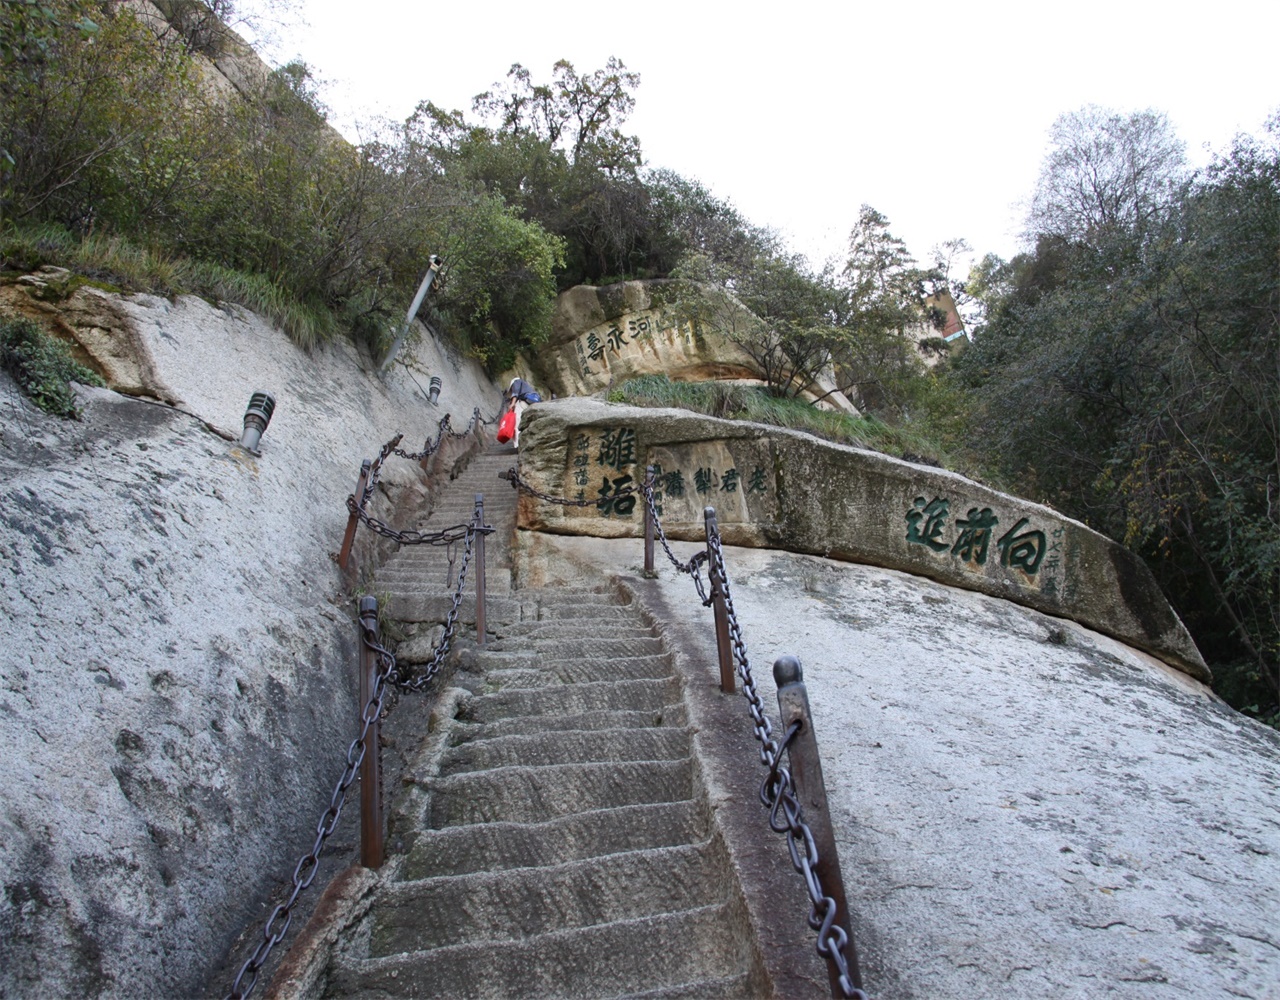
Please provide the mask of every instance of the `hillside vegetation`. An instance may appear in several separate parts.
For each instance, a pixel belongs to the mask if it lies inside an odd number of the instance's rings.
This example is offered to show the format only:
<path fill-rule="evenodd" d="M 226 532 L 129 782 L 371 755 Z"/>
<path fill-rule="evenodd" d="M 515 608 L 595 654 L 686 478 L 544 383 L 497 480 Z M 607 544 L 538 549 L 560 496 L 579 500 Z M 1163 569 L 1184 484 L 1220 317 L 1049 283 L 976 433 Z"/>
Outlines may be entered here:
<path fill-rule="evenodd" d="M 1280 289 L 1280 124 L 1260 138 L 1242 137 L 1204 172 L 1191 174 L 1166 118 L 1152 111 L 1123 115 L 1091 107 L 1059 118 L 1027 221 L 1026 252 L 1009 261 L 986 257 L 965 280 L 951 272 L 967 245 L 952 239 L 918 263 L 881 213 L 866 205 L 852 224 L 847 257 L 817 270 L 696 180 L 645 165 L 639 138 L 624 131 L 641 79 L 617 59 L 586 73 L 562 60 L 543 82 L 519 64 L 463 112 L 422 101 L 407 122 L 373 125 L 357 147 L 334 134 L 304 65 L 287 65 L 231 99 L 207 85 L 207 61 L 230 41 L 196 0 L 165 0 L 162 31 L 119 0 L 0 0 L 0 252 L 9 273 L 53 262 L 123 290 L 189 292 L 243 303 L 274 318 L 302 345 L 347 332 L 380 350 L 395 327 L 433 253 L 447 262 L 427 308 L 436 327 L 496 374 L 548 336 L 555 294 L 573 284 L 677 276 L 722 285 L 763 320 L 734 334 L 765 375 L 764 392 L 676 387 L 658 380 L 615 388 L 620 397 L 790 424 L 835 438 L 947 464 L 1082 519 L 1144 555 L 1215 669 L 1220 690 L 1238 706 L 1273 720 L 1280 709 Z M 865 421 L 818 414 L 797 399 L 824 374 L 860 404 Z M 971 347 L 952 358 L 931 302 L 948 292 L 970 320 Z"/>

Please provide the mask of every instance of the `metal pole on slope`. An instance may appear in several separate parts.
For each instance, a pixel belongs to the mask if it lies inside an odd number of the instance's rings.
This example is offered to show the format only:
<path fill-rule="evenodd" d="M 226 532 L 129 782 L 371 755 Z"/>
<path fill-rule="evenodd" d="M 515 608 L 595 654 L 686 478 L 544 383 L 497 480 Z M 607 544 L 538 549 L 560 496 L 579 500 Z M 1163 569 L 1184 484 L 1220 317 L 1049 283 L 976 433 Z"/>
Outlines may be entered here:
<path fill-rule="evenodd" d="M 655 535 L 652 508 L 645 497 L 644 510 L 644 568 L 643 573 L 646 578 L 652 578 L 656 576 L 655 567 Z M 653 465 L 648 465 L 646 469 L 646 488 L 651 490 L 653 484 L 655 469 Z"/>
<path fill-rule="evenodd" d="M 383 374 L 392 363 L 400 350 L 416 315 L 443 263 L 442 259 L 438 256 L 433 255 L 430 259 L 430 265 L 415 295 L 402 326 L 386 357 L 379 366 L 378 373 Z"/>
<path fill-rule="evenodd" d="M 339 554 L 338 563 L 342 572 L 347 570 L 354 540 L 359 521 L 358 512 L 352 511 L 349 516 L 347 527 Z M 363 504 L 365 491 L 371 471 L 372 461 L 366 458 L 362 464 L 354 496 L 357 508 Z"/>

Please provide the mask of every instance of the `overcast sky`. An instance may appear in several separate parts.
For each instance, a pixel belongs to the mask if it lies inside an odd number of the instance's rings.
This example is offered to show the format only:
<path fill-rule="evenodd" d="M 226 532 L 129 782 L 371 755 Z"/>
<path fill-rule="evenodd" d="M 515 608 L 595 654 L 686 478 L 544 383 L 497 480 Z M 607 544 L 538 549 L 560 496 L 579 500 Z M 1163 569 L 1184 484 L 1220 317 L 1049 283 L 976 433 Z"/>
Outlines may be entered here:
<path fill-rule="evenodd" d="M 756 6 L 699 0 L 652 0 L 646 4 L 456 3 L 386 0 L 357 7 L 346 0 L 297 0 L 299 16 L 286 23 L 269 55 L 276 61 L 300 57 L 314 68 L 337 127 L 355 140 L 358 121 L 377 115 L 403 120 L 420 100 L 469 111 L 471 97 L 502 78 L 513 62 L 523 63 L 541 83 L 557 59 L 568 58 L 581 73 L 601 67 L 612 54 L 641 76 L 635 113 L 623 129 L 639 136 L 647 163 L 699 179 L 754 221 L 780 231 L 816 265 L 842 252 L 862 202 L 880 209 L 919 260 L 944 239 L 964 237 L 978 252 L 1015 253 L 1020 220 L 1044 153 L 1048 127 L 1057 114 L 1091 102 L 1128 111 L 1152 107 L 1167 112 L 1197 166 L 1239 131 L 1259 133 L 1268 112 L 1280 105 L 1280 72 L 1274 49 L 1280 34 L 1280 3 L 1225 0 L 1207 4 L 1080 0 L 1068 5 L 1000 2 L 821 5 L 807 0 Z"/>

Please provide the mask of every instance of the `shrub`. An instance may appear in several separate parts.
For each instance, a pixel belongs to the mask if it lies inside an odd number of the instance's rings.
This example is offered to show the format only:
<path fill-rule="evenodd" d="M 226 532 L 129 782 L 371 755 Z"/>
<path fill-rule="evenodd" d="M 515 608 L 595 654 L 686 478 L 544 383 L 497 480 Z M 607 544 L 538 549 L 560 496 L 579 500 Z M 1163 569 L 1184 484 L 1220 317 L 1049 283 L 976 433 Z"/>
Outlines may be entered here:
<path fill-rule="evenodd" d="M 95 372 L 73 360 L 66 345 L 45 333 L 32 321 L 20 318 L 0 322 L 0 363 L 13 377 L 25 394 L 42 410 L 65 419 L 78 419 L 80 414 L 70 382 L 75 381 L 86 385 L 103 386 L 104 382 Z"/>

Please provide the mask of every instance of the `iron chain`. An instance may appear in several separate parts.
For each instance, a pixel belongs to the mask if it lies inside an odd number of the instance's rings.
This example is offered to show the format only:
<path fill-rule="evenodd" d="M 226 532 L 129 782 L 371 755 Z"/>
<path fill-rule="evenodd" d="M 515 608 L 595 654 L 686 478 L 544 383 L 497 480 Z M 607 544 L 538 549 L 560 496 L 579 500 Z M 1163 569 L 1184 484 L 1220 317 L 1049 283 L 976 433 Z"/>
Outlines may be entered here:
<path fill-rule="evenodd" d="M 241 968 L 225 1000 L 243 1000 L 250 995 L 257 982 L 259 971 L 276 945 L 284 939 L 290 927 L 293 909 L 301 893 L 310 887 L 318 872 L 319 858 L 325 843 L 335 830 L 345 804 L 348 789 L 355 779 L 368 748 L 369 727 L 381 716 L 388 683 L 395 671 L 395 659 L 379 642 L 375 631 L 361 625 L 362 642 L 378 656 L 379 666 L 369 698 L 362 710 L 360 733 L 347 750 L 343 773 L 334 787 L 329 804 L 316 827 L 316 836 L 310 851 L 299 859 L 292 876 L 292 892 L 284 903 L 277 905 L 263 927 L 263 936 L 254 952 Z"/>
<path fill-rule="evenodd" d="M 817 847 L 796 795 L 789 768 L 783 764 L 783 753 L 800 728 L 800 722 L 792 723 L 780 744 L 772 736 L 773 731 L 753 677 L 741 628 L 734 609 L 719 534 L 712 530 L 707 536 L 710 555 L 709 574 L 723 596 L 736 667 L 747 700 L 762 763 L 769 770 L 760 787 L 760 799 L 769 811 L 769 823 L 774 832 L 787 833 L 787 844 L 793 867 L 804 878 L 811 905 L 808 923 L 818 933 L 817 948 L 818 954 L 836 967 L 840 987 L 846 998 L 866 1000 L 866 994 L 853 986 L 845 953 L 849 938 L 844 929 L 836 924 L 836 901 L 824 893 L 815 867 L 818 861 Z"/>
<path fill-rule="evenodd" d="M 520 477 L 516 468 L 512 467 L 500 477 L 511 482 L 513 488 L 549 503 L 578 508 L 599 507 L 618 498 L 639 493 L 643 497 L 652 517 L 656 535 L 669 559 L 678 572 L 690 575 L 701 598 L 704 606 L 710 606 L 711 600 L 701 577 L 699 569 L 708 559 L 706 551 L 697 553 L 686 563 L 680 562 L 672 552 L 658 515 L 652 487 L 652 481 L 648 477 L 641 483 L 620 489 L 606 497 L 595 500 L 567 498 L 546 493 L 530 485 Z"/>
<path fill-rule="evenodd" d="M 380 643 L 376 629 L 361 623 L 361 640 L 377 657 L 379 666 L 369 700 L 362 708 L 360 734 L 348 748 L 343 772 L 332 792 L 329 805 L 319 821 L 311 850 L 299 859 L 292 877 L 293 890 L 285 903 L 276 906 L 263 928 L 263 936 L 254 952 L 241 968 L 225 1000 L 244 1000 L 255 988 L 260 970 L 275 946 L 285 938 L 291 924 L 292 912 L 301 893 L 310 887 L 318 872 L 319 858 L 325 843 L 335 830 L 345 804 L 348 789 L 355 779 L 368 748 L 369 727 L 381 716 L 388 686 L 421 692 L 438 674 L 451 647 L 476 534 L 489 534 L 495 529 L 481 524 L 478 512 L 471 523 L 436 533 L 442 537 L 452 533 L 449 542 L 465 538 L 465 547 L 444 629 L 431 660 L 423 670 L 411 677 L 401 673 L 394 655 Z M 379 528 L 355 505 L 354 497 L 348 497 L 348 505 L 376 532 Z M 389 537 L 419 534 L 415 532 L 402 533 L 387 529 L 378 532 Z M 398 437 L 379 454 L 378 465 L 391 452 Z M 407 545 L 414 542 L 400 537 Z"/>
<path fill-rule="evenodd" d="M 482 417 L 479 407 L 476 407 L 466 428 L 461 431 L 454 431 L 451 426 L 451 415 L 446 413 L 439 421 L 437 434 L 434 441 L 428 438 L 424 443 L 422 450 L 411 453 L 395 447 L 394 453 L 398 456 L 409 460 L 420 461 L 431 456 L 439 447 L 446 434 L 450 437 L 455 439 L 464 437 L 470 434 L 478 424 L 488 424 L 493 422 Z"/>

